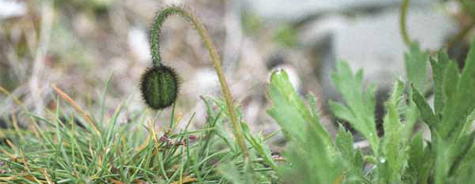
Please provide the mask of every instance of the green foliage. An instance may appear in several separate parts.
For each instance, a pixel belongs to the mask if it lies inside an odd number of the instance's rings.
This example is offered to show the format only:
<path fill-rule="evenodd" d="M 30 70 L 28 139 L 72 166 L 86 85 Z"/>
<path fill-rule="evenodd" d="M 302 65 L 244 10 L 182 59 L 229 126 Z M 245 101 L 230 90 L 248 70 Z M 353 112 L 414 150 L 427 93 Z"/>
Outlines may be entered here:
<path fill-rule="evenodd" d="M 433 162 L 433 158 L 432 154 L 427 146 L 428 145 L 424 145 L 424 141 L 421 133 L 418 133 L 413 139 L 409 146 L 408 155 L 409 155 L 408 162 L 407 170 L 408 176 L 407 180 L 411 183 L 427 183 Z"/>
<path fill-rule="evenodd" d="M 267 86 L 269 97 L 273 103 L 272 107 L 268 110 L 269 115 L 272 116 L 287 134 L 290 141 L 287 152 L 285 152 L 285 156 L 289 159 L 289 164 L 282 165 L 278 170 L 285 181 L 307 184 L 318 183 L 332 183 L 338 181 L 343 175 L 343 167 L 339 164 L 341 157 L 334 155 L 334 147 L 328 132 L 324 129 L 319 120 L 305 105 L 293 88 L 285 71 L 280 70 L 273 73 L 271 77 L 271 84 Z"/>
<path fill-rule="evenodd" d="M 472 47 L 465 62 L 465 66 L 461 74 L 459 74 L 458 68 L 454 61 L 449 61 L 444 53 L 439 53 L 438 61 L 430 61 L 434 70 L 433 80 L 435 81 L 434 89 L 435 93 L 435 99 L 434 103 L 435 109 L 435 113 L 415 87 L 413 87 L 414 94 L 413 99 L 416 103 L 420 111 L 423 121 L 428 124 L 431 130 L 433 146 L 432 152 L 435 156 L 435 183 L 459 182 L 458 177 L 459 173 L 465 176 L 474 171 L 459 169 L 464 161 L 474 164 L 472 160 L 467 158 L 473 148 L 474 131 L 470 130 L 473 120 L 471 115 L 475 108 L 474 100 L 475 96 L 473 92 L 475 89 L 475 48 L 472 43 Z"/>
<path fill-rule="evenodd" d="M 297 139 L 297 141 L 303 141 L 307 138 L 306 131 L 308 127 L 313 127 L 324 140 L 326 144 L 331 144 L 331 137 L 321 124 L 317 116 L 309 110 L 296 92 L 289 80 L 287 73 L 282 70 L 274 72 L 271 76 L 271 85 L 267 86 L 268 93 L 269 97 L 273 103 L 273 106 L 268 110 L 268 114 L 276 120 L 277 122 L 287 134 L 289 139 Z"/>
<path fill-rule="evenodd" d="M 431 58 L 430 61 L 433 73 L 434 93 L 434 108 L 437 115 L 440 116 L 442 109 L 444 105 L 444 98 L 445 98 L 442 86 L 445 80 L 444 79 L 444 72 L 447 65 L 449 61 L 448 57 L 445 53 L 441 52 L 439 52 L 437 61 Z M 453 65 L 453 61 L 452 64 L 450 65 Z"/>
<path fill-rule="evenodd" d="M 390 182 L 401 183 L 401 171 L 405 162 L 407 158 L 405 151 L 405 144 L 403 141 L 403 134 L 402 130 L 403 125 L 399 119 L 400 115 L 397 108 L 403 96 L 404 85 L 401 81 L 397 81 L 392 95 L 388 102 L 385 104 L 387 112 L 384 121 L 384 128 L 385 136 L 381 139 L 382 145 L 382 155 L 380 159 L 380 163 L 381 165 L 380 169 L 381 175 L 380 179 L 385 183 L 392 183 Z"/>
<path fill-rule="evenodd" d="M 405 60 L 406 74 L 408 81 L 412 81 L 411 82 L 415 87 L 417 89 L 420 91 L 425 92 L 428 88 L 430 83 L 427 77 L 427 64 L 428 54 L 425 52 L 421 51 L 417 42 L 415 42 L 410 45 L 410 52 L 405 54 L 404 56 Z"/>
<path fill-rule="evenodd" d="M 379 143 L 376 130 L 374 113 L 375 109 L 375 94 L 376 86 L 370 86 L 365 94 L 362 88 L 363 71 L 359 70 L 355 75 L 353 75 L 350 68 L 346 63 L 340 62 L 337 66 L 337 72 L 332 73 L 332 79 L 337 89 L 342 93 L 347 105 L 335 102 L 329 102 L 332 110 L 338 118 L 342 119 L 348 122 L 368 140 L 375 155 L 378 155 L 379 148 Z"/>
<path fill-rule="evenodd" d="M 268 90 L 269 97 L 273 104 L 268 112 L 287 133 L 289 141 L 285 154 L 289 165 L 280 165 L 278 169 L 284 181 L 302 183 L 427 183 L 443 184 L 448 183 L 466 183 L 473 180 L 475 159 L 475 132 L 471 128 L 475 115 L 475 92 L 475 41 L 466 61 L 466 66 L 460 75 L 456 63 L 449 60 L 445 53 L 440 52 L 436 58 L 429 58 L 433 73 L 434 103 L 432 108 L 420 91 L 425 91 L 429 89 L 426 69 L 428 56 L 414 44 L 406 55 L 407 83 L 396 81 L 391 96 L 385 104 L 386 114 L 383 121 L 384 136 L 378 138 L 374 122 L 374 86 L 369 86 L 365 91 L 362 84 L 363 75 L 361 70 L 354 75 L 346 63 L 338 63 L 336 72 L 331 75 L 337 89 L 342 93 L 345 103 L 330 102 L 330 107 L 337 117 L 346 121 L 367 139 L 370 144 L 372 152 L 365 152 L 354 148 L 352 134 L 340 128 L 333 142 L 327 141 L 327 132 L 315 123 L 320 123 L 314 108 L 307 108 L 305 104 L 293 89 L 284 71 L 273 72 Z M 430 127 L 431 139 L 424 139 L 421 132 L 412 132 L 419 117 Z"/>
<path fill-rule="evenodd" d="M 344 168 L 348 168 L 348 174 L 346 182 L 350 183 L 360 183 L 361 180 L 364 180 L 364 174 L 363 170 L 364 166 L 364 163 L 361 151 L 353 149 L 353 137 L 351 133 L 343 129 L 341 126 L 337 134 L 335 140 L 335 144 L 337 148 L 341 155 L 343 163 Z"/>

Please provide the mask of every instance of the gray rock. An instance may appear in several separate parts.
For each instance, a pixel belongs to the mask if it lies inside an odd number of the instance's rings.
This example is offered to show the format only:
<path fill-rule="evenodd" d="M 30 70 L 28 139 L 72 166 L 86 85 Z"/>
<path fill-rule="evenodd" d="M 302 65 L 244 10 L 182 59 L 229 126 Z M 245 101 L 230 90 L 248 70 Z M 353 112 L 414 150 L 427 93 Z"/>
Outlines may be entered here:
<path fill-rule="evenodd" d="M 377 17 L 367 17 L 349 25 L 344 29 L 336 30 L 335 47 L 336 54 L 339 59 L 349 60 L 350 65 L 354 68 L 364 68 L 366 77 L 377 84 L 383 86 L 392 85 L 392 82 L 388 84 L 394 77 L 404 75 L 404 62 L 403 53 L 407 50 L 404 44 L 399 29 L 398 19 L 399 13 L 398 9 L 393 11 L 385 12 L 381 15 Z M 428 7 L 429 8 L 417 8 L 411 9 L 407 22 L 408 32 L 412 40 L 419 41 L 422 49 L 437 50 L 442 47 L 445 40 L 449 35 L 456 33 L 457 29 L 457 25 L 445 16 Z"/>
<path fill-rule="evenodd" d="M 301 37 L 302 43 L 310 49 L 307 51 L 314 55 L 316 64 L 319 71 L 324 94 L 328 100 L 337 98 L 335 89 L 332 87 L 329 75 L 329 71 L 333 69 L 337 60 L 343 60 L 349 63 L 355 72 L 357 69 L 364 68 L 366 82 L 373 83 L 383 89 L 389 89 L 392 85 L 395 78 L 405 75 L 404 62 L 404 53 L 407 49 L 400 34 L 398 18 L 399 14 L 398 9 L 392 9 L 373 16 L 362 16 L 350 19 L 339 17 L 328 17 L 307 26 L 302 32 Z M 436 50 L 441 48 L 447 36 L 454 34 L 457 30 L 457 25 L 447 17 L 430 6 L 418 6 L 410 8 L 407 22 L 408 32 L 412 40 L 418 40 L 422 49 Z M 328 44 L 331 48 L 321 47 Z"/>

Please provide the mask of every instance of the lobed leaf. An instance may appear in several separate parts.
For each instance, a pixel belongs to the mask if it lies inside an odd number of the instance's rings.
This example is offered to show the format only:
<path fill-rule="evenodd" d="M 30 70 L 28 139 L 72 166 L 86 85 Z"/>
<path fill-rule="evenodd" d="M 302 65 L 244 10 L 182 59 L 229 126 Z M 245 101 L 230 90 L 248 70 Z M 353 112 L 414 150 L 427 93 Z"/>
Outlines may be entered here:
<path fill-rule="evenodd" d="M 456 62 L 450 62 L 446 68 L 444 72 L 443 89 L 443 96 L 446 101 L 450 100 L 454 100 L 450 98 L 454 98 L 454 94 L 456 93 L 457 87 L 458 82 L 460 78 L 459 74 L 458 67 L 455 63 Z"/>
<path fill-rule="evenodd" d="M 354 149 L 353 144 L 353 138 L 352 134 L 344 129 L 341 125 L 335 139 L 335 143 L 336 147 L 340 153 L 343 161 L 349 173 L 346 181 L 350 183 L 360 183 L 362 178 L 364 178 L 363 169 L 364 164 L 362 156 L 360 152 Z"/>
<path fill-rule="evenodd" d="M 292 141 L 285 155 L 291 165 L 285 168 L 281 172 L 285 181 L 295 183 L 303 184 L 326 183 L 337 183 L 342 180 L 343 175 L 345 171 L 340 156 L 333 152 L 331 145 L 326 144 L 317 131 L 316 127 L 310 125 L 306 131 L 307 136 L 302 144 Z"/>
<path fill-rule="evenodd" d="M 439 52 L 438 55 L 438 59 L 436 62 L 435 60 L 431 58 L 430 61 L 432 69 L 432 72 L 434 85 L 433 90 L 434 88 L 434 105 L 435 113 L 440 117 L 444 106 L 445 97 L 443 93 L 444 72 L 447 64 L 448 64 L 449 60 L 447 54 L 443 52 Z"/>
<path fill-rule="evenodd" d="M 412 87 L 412 99 L 418 108 L 420 113 L 420 115 L 423 121 L 428 125 L 431 130 L 437 130 L 438 119 L 435 115 L 431 108 L 422 95 L 415 87 Z"/>
<path fill-rule="evenodd" d="M 452 140 L 458 137 L 465 124 L 470 123 L 466 121 L 468 116 L 475 108 L 475 88 L 475 39 L 465 61 L 465 65 L 459 80 L 458 77 L 458 73 L 454 64 L 450 63 L 447 69 L 446 75 L 446 79 L 444 83 L 444 87 L 447 98 L 446 106 L 443 110 L 443 115 L 440 128 L 441 138 Z"/>
<path fill-rule="evenodd" d="M 404 56 L 405 60 L 406 74 L 408 81 L 411 81 L 414 85 L 416 89 L 422 92 L 425 92 L 428 88 L 429 87 L 429 83 L 427 75 L 427 64 L 428 54 L 425 52 L 421 51 L 417 42 L 415 42 L 410 45 L 410 52 L 405 54 Z"/>
<path fill-rule="evenodd" d="M 288 160 L 289 165 L 280 165 L 279 170 L 280 175 L 283 176 L 284 181 L 306 184 L 323 183 L 332 183 L 340 181 L 343 174 L 343 169 L 340 156 L 337 155 L 332 141 L 328 133 L 323 127 L 318 119 L 316 109 L 309 110 L 296 92 L 291 84 L 285 71 L 281 70 L 274 72 L 271 76 L 271 83 L 267 87 L 268 95 L 272 102 L 272 106 L 268 111 L 269 115 L 274 118 L 284 131 L 288 133 L 290 140 L 287 151 L 284 154 Z M 258 152 L 265 152 L 265 150 L 258 150 Z M 250 136 L 251 142 L 254 142 Z M 256 148 L 260 149 L 258 145 Z"/>
<path fill-rule="evenodd" d="M 403 127 L 399 119 L 400 115 L 397 107 L 401 102 L 401 98 L 403 97 L 404 85 L 401 81 L 397 81 L 394 88 L 390 99 L 385 104 L 387 112 L 384 119 L 384 130 L 385 134 L 382 140 L 382 153 L 379 164 L 380 164 L 382 178 L 381 179 L 386 182 L 396 182 L 396 183 L 401 181 L 401 171 L 406 160 L 406 155 L 404 149 L 405 144 L 403 141 Z"/>
<path fill-rule="evenodd" d="M 348 65 L 343 62 L 337 63 L 337 71 L 332 74 L 332 78 L 335 85 L 342 95 L 347 105 L 333 102 L 329 104 L 335 116 L 348 122 L 369 141 L 370 144 L 373 151 L 377 154 L 379 144 L 375 124 L 374 109 L 375 111 L 375 87 L 373 86 L 368 87 L 366 93 L 363 92 L 362 87 L 362 77 L 363 73 L 360 69 L 355 75 L 353 75 Z"/>
<path fill-rule="evenodd" d="M 409 157 L 408 160 L 408 165 L 407 172 L 410 178 L 413 180 L 412 183 L 427 183 L 428 181 L 429 175 L 431 171 L 433 160 L 430 149 L 424 147 L 422 133 L 419 132 L 414 138 L 410 144 L 408 152 Z"/>
<path fill-rule="evenodd" d="M 290 137 L 298 139 L 299 141 L 303 141 L 306 136 L 306 129 L 310 126 L 315 127 L 317 132 L 328 146 L 332 144 L 330 135 L 323 127 L 318 118 L 313 116 L 311 111 L 310 111 L 296 92 L 289 80 L 287 73 L 281 69 L 279 71 L 273 72 L 271 76 L 271 84 L 267 86 L 267 93 L 273 104 L 271 108 L 267 111 L 270 116 L 274 118 L 284 131 L 288 133 Z"/>

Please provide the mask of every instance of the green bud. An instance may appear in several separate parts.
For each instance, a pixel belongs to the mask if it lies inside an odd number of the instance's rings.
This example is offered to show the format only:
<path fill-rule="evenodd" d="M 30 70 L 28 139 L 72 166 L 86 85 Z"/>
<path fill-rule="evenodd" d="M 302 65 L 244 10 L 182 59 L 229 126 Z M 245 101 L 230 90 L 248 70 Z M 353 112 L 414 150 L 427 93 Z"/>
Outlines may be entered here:
<path fill-rule="evenodd" d="M 173 68 L 163 65 L 151 67 L 142 75 L 141 82 L 141 90 L 143 98 L 148 106 L 153 109 L 158 110 L 163 109 L 173 104 L 176 100 L 178 93 L 179 84 L 177 75 Z"/>

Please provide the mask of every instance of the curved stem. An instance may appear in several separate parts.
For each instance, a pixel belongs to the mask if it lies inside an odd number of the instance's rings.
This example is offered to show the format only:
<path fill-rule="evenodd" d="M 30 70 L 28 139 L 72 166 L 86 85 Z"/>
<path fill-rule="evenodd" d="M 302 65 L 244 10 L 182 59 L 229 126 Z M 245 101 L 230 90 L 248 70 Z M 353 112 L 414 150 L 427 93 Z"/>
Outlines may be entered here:
<path fill-rule="evenodd" d="M 406 45 L 409 46 L 410 46 L 411 42 L 409 36 L 407 32 L 407 28 L 406 23 L 408 7 L 410 2 L 410 0 L 404 0 L 402 4 L 401 5 L 401 9 L 399 23 L 400 21 L 400 31 Z"/>
<path fill-rule="evenodd" d="M 242 128 L 236 117 L 234 105 L 232 100 L 231 93 L 227 84 L 221 65 L 221 61 L 211 40 L 209 36 L 202 23 L 192 14 L 183 7 L 175 6 L 171 6 L 173 7 L 168 7 L 159 13 L 156 17 L 154 21 L 150 35 L 151 43 L 152 57 L 154 66 L 158 66 L 162 65 L 159 50 L 159 44 L 160 34 L 161 28 L 166 18 L 171 15 L 179 15 L 184 18 L 190 21 L 194 26 L 204 43 L 209 53 L 212 62 L 213 62 L 216 73 L 217 73 L 221 88 L 223 94 L 226 102 L 230 118 L 233 126 L 235 137 L 238 143 L 243 154 L 244 160 L 247 161 L 249 160 L 249 153 L 244 141 L 244 138 Z"/>

